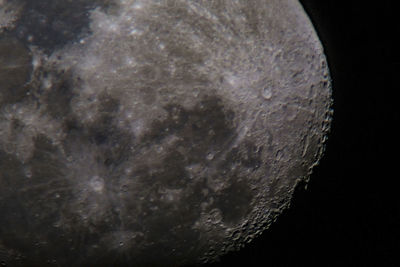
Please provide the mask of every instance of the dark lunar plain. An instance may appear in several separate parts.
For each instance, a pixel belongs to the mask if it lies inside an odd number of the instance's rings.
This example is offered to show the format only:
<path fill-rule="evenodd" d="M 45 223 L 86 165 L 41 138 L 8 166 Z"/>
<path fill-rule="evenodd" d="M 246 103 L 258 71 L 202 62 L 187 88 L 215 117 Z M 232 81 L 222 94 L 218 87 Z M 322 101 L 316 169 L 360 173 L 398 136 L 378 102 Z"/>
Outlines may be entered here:
<path fill-rule="evenodd" d="M 398 188 L 399 144 L 399 132 L 395 130 L 400 121 L 398 92 L 399 88 L 400 55 L 398 42 L 394 39 L 400 35 L 398 8 L 394 1 L 379 1 L 309 0 L 301 0 L 315 27 L 324 46 L 333 80 L 334 114 L 332 129 L 325 156 L 315 170 L 307 189 L 299 187 L 292 200 L 291 208 L 279 217 L 276 223 L 260 237 L 241 251 L 224 256 L 219 264 L 209 265 L 213 267 L 222 266 L 399 266 L 400 230 L 400 205 Z"/>

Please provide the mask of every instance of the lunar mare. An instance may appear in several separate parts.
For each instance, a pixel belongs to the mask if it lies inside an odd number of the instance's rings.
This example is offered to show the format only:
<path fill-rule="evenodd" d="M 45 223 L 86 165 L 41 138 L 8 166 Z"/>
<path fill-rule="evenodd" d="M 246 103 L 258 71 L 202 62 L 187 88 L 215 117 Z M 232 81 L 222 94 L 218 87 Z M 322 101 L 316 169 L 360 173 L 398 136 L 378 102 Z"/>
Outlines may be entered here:
<path fill-rule="evenodd" d="M 265 230 L 288 205 L 297 183 L 307 179 L 322 155 L 331 119 L 331 88 L 328 68 L 321 44 L 307 16 L 296 0 L 231 0 L 209 1 L 171 0 L 76 0 L 12 1 L 0 0 L 0 215 L 0 259 L 10 266 L 52 264 L 61 266 L 116 265 L 142 266 L 149 265 L 175 266 L 213 261 L 229 251 L 238 249 Z"/>

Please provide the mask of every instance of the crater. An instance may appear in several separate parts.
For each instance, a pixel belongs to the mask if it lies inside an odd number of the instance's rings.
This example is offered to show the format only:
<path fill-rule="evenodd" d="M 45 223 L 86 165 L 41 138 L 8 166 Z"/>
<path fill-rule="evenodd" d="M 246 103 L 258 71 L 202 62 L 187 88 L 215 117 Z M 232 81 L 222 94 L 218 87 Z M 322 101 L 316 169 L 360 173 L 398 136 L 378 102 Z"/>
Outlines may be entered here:
<path fill-rule="evenodd" d="M 247 215 L 251 208 L 251 202 L 253 198 L 253 194 L 250 187 L 246 181 L 234 178 L 229 186 L 221 191 L 218 195 L 214 204 L 212 208 L 217 208 L 221 210 L 222 214 L 222 219 L 225 223 L 230 224 L 236 224 Z"/>

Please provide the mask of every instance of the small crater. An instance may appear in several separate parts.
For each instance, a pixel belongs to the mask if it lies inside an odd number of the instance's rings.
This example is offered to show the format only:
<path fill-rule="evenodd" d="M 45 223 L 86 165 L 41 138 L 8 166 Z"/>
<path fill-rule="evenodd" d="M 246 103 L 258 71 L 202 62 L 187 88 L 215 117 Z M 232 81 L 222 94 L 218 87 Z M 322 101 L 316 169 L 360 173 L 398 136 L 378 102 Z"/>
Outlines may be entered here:
<path fill-rule="evenodd" d="M 97 176 L 93 176 L 89 183 L 89 184 L 92 190 L 98 193 L 102 193 L 104 188 L 104 181 L 101 177 Z"/>
<path fill-rule="evenodd" d="M 215 153 L 209 152 L 206 157 L 206 159 L 210 161 L 214 159 L 214 154 Z"/>
<path fill-rule="evenodd" d="M 269 100 L 271 99 L 273 94 L 272 92 L 272 88 L 269 86 L 267 86 L 263 88 L 261 92 L 262 95 L 264 99 Z"/>

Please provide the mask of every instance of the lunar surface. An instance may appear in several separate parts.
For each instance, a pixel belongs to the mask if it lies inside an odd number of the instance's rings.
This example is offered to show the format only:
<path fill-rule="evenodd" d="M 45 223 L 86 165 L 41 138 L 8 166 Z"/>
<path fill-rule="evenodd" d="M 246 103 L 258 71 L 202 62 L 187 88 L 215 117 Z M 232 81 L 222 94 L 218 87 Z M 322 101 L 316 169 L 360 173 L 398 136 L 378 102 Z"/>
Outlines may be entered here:
<path fill-rule="evenodd" d="M 5 266 L 178 266 L 216 261 L 224 253 L 239 249 L 266 229 L 289 204 L 293 191 L 299 181 L 306 180 L 321 157 L 331 120 L 331 89 L 328 68 L 321 44 L 312 25 L 300 4 L 293 0 L 0 0 L 0 259 Z"/>

